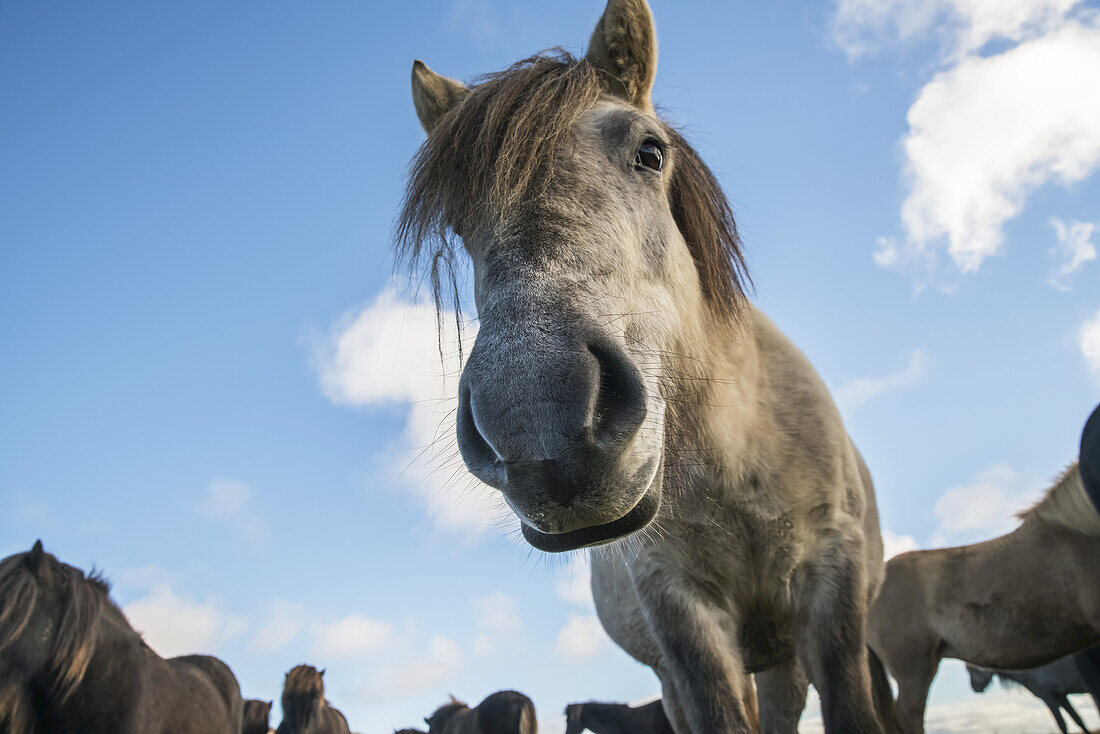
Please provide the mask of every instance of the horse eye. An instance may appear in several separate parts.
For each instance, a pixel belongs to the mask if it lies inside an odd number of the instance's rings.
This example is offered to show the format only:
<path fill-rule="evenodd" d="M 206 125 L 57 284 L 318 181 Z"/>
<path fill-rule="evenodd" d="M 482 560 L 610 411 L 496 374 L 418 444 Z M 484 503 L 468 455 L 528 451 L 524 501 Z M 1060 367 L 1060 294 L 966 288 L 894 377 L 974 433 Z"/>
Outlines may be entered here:
<path fill-rule="evenodd" d="M 653 142 L 647 142 L 642 144 L 637 153 L 635 159 L 635 165 L 646 167 L 658 172 L 662 171 L 663 163 L 663 155 L 660 146 Z"/>

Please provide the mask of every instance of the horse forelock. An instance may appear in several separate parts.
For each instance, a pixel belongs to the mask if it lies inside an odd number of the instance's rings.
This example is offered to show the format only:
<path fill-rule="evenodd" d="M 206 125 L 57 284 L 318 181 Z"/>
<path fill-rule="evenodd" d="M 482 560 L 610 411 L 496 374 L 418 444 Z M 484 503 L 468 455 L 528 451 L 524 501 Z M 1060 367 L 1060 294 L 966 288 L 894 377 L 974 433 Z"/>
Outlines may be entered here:
<path fill-rule="evenodd" d="M 281 699 L 284 718 L 294 723 L 295 729 L 300 731 L 308 728 L 314 717 L 319 714 L 324 702 L 324 694 L 323 677 L 314 667 L 306 665 L 298 665 L 287 674 Z"/>
<path fill-rule="evenodd" d="M 62 594 L 62 612 L 55 628 L 50 674 L 52 681 L 51 693 L 64 702 L 82 681 L 95 650 L 97 625 L 108 601 L 109 585 L 96 571 L 86 576 L 81 570 L 50 558 L 55 572 L 50 579 L 60 579 L 58 591 Z M 0 599 L 4 600 L 0 613 L 0 652 L 9 647 L 22 635 L 38 606 L 44 580 L 24 563 L 25 554 L 19 554 L 0 562 Z"/>
<path fill-rule="evenodd" d="M 481 227 L 496 228 L 508 212 L 546 196 L 562 151 L 570 141 L 576 121 L 604 95 L 600 69 L 561 50 L 524 59 L 503 71 L 485 76 L 437 122 L 411 163 L 403 206 L 396 225 L 395 240 L 398 258 L 412 269 L 430 263 L 430 280 L 437 307 L 442 307 L 441 288 L 448 284 L 458 311 L 453 235 Z M 729 204 L 715 176 L 681 135 L 666 124 L 675 158 L 669 185 L 669 207 L 695 263 L 703 293 L 710 307 L 729 318 L 738 315 L 748 277 L 737 229 Z"/>
<path fill-rule="evenodd" d="M 1032 507 L 1018 515 L 1022 519 L 1033 517 L 1048 524 L 1064 527 L 1079 533 L 1090 536 L 1100 536 L 1100 513 L 1088 494 L 1081 477 L 1078 463 L 1074 462 L 1061 473 L 1040 501 Z"/>

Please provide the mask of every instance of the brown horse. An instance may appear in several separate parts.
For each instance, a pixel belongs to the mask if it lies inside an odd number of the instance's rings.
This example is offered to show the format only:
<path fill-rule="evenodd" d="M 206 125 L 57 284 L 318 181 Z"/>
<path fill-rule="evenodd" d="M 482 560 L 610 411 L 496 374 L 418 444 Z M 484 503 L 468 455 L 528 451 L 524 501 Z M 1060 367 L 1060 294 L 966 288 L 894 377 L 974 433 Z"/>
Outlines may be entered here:
<path fill-rule="evenodd" d="M 96 574 L 88 575 L 45 552 L 40 541 L 29 552 L 13 555 L 0 562 L 0 731 L 12 734 L 56 734 L 79 731 L 83 734 L 239 734 L 243 707 L 238 684 L 231 670 L 217 658 L 195 655 L 163 659 L 147 646 L 110 598 L 108 584 Z"/>
<path fill-rule="evenodd" d="M 323 677 L 325 671 L 303 664 L 295 667 L 286 674 L 281 701 L 283 718 L 275 734 L 350 734 L 350 729 L 345 716 L 325 699 Z"/>
<path fill-rule="evenodd" d="M 904 734 L 922 734 L 927 694 L 942 658 L 956 658 L 984 668 L 1019 670 L 1036 667 L 1100 642 L 1100 515 L 1085 492 L 1076 464 L 1063 474 L 1035 507 L 1021 514 L 1022 523 L 1010 534 L 969 546 L 904 553 L 888 561 L 884 584 L 870 611 L 867 628 L 870 643 L 898 683 L 897 718 Z"/>
<path fill-rule="evenodd" d="M 795 732 L 810 679 L 821 696 L 827 732 L 881 732 L 874 701 L 892 701 L 879 665 L 869 664 L 865 635 L 865 611 L 882 578 L 882 546 L 872 480 L 826 388 L 804 355 L 744 296 L 744 260 L 731 209 L 718 181 L 683 136 L 656 114 L 651 95 L 657 68 L 657 37 L 646 0 L 609 0 L 582 59 L 563 53 L 536 56 L 468 86 L 413 63 L 413 100 L 427 139 L 414 160 L 397 233 L 399 251 L 411 262 L 431 262 L 433 284 L 456 284 L 447 268 L 464 250 L 470 257 L 479 329 L 458 387 L 457 436 L 463 460 L 474 475 L 503 494 L 529 544 L 551 553 L 593 547 L 593 591 L 600 620 L 612 640 L 660 677 L 665 711 L 678 734 L 749 732 L 744 678 L 756 672 L 762 726 L 768 732 Z"/>
<path fill-rule="evenodd" d="M 270 712 L 273 702 L 250 699 L 244 702 L 244 709 L 242 729 L 242 734 L 270 734 Z"/>
<path fill-rule="evenodd" d="M 424 718 L 429 727 L 429 734 L 537 734 L 537 720 L 533 702 L 525 695 L 516 691 L 505 690 L 492 693 L 473 708 L 451 696 L 451 701 L 437 709 L 431 716 Z"/>

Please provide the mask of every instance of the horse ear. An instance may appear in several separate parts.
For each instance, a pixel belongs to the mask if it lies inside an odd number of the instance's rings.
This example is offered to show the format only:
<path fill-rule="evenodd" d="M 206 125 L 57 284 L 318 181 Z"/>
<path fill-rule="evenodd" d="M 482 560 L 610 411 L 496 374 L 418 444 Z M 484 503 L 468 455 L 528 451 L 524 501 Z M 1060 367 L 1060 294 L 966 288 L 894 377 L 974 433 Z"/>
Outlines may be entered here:
<path fill-rule="evenodd" d="M 412 73 L 412 93 L 414 104 L 418 117 L 425 132 L 430 132 L 438 121 L 464 97 L 468 90 L 462 83 L 435 73 L 418 58 L 413 64 Z"/>
<path fill-rule="evenodd" d="M 328 668 L 324 668 L 319 671 L 319 675 L 322 677 L 324 676 L 327 669 Z"/>
<path fill-rule="evenodd" d="M 431 721 L 429 717 L 424 717 L 423 720 L 425 724 L 430 726 L 431 725 Z"/>
<path fill-rule="evenodd" d="M 455 704 L 459 703 L 459 700 L 455 697 L 453 693 L 449 693 L 450 703 Z"/>
<path fill-rule="evenodd" d="M 37 540 L 25 559 L 26 566 L 33 572 L 38 572 L 41 568 L 45 559 L 45 552 L 41 540 Z"/>
<path fill-rule="evenodd" d="M 653 18 L 646 0 L 609 0 L 606 7 L 592 34 L 586 56 L 587 60 L 610 76 L 608 89 L 645 112 L 653 112 L 651 92 L 655 77 L 657 64 L 657 40 Z"/>

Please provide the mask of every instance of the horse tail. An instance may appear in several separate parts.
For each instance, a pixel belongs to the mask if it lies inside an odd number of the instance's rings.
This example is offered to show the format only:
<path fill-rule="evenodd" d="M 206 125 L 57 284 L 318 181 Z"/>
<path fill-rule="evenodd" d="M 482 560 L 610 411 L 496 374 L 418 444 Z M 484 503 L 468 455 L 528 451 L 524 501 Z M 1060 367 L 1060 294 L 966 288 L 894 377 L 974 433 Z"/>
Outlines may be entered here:
<path fill-rule="evenodd" d="M 867 647 L 871 679 L 873 700 L 876 712 L 886 734 L 894 734 L 900 731 L 899 725 L 896 717 L 895 702 L 891 685 L 882 661 L 872 649 Z"/>
<path fill-rule="evenodd" d="M 519 734 L 537 734 L 538 728 L 535 710 L 532 702 L 528 699 L 523 701 L 520 716 L 520 720 L 518 730 Z"/>

